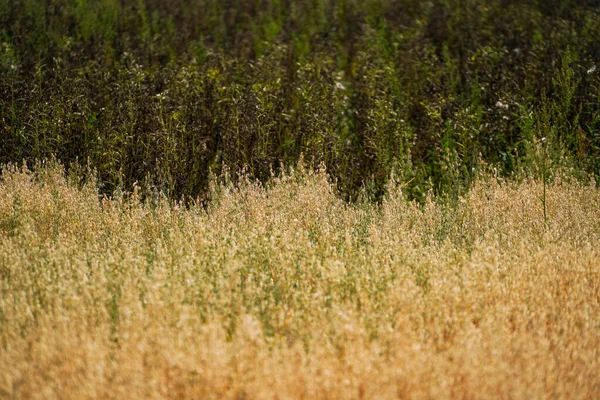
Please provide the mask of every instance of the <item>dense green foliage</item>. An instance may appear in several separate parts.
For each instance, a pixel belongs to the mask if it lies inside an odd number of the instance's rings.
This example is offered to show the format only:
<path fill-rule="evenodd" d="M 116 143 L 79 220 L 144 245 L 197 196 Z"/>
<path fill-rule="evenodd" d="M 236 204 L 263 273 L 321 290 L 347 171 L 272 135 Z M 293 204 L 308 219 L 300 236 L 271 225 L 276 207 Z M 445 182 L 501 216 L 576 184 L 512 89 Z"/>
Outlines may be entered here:
<path fill-rule="evenodd" d="M 566 163 L 580 171 L 600 173 L 600 8 L 597 1 L 517 0 L 0 0 L 0 164 L 55 157 L 66 164 L 90 160 L 107 192 L 144 181 L 173 196 L 202 196 L 212 171 L 218 175 L 225 164 L 264 180 L 281 165 L 293 164 L 303 155 L 306 162 L 325 166 L 344 194 L 354 196 L 363 185 L 376 196 L 394 171 L 417 199 L 428 190 L 443 191 L 468 181 L 482 159 L 508 174 L 520 169 L 535 171 L 539 164 L 539 139 L 546 137 L 543 163 Z"/>

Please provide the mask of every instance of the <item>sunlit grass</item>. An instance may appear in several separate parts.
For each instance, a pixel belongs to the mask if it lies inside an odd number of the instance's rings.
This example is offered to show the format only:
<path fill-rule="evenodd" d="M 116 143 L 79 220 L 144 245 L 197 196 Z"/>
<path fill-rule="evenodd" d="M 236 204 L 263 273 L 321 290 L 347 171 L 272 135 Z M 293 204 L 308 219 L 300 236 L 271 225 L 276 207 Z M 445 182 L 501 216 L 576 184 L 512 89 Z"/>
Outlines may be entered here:
<path fill-rule="evenodd" d="M 32 171 L 5 167 L 0 185 L 0 398 L 280 398 L 333 399 L 356 398 L 598 398 L 600 391 L 600 191 L 595 187 L 557 178 L 548 180 L 545 196 L 546 219 L 542 202 L 543 182 L 526 179 L 519 183 L 482 175 L 464 197 L 449 203 L 431 197 L 422 205 L 406 201 L 400 188 L 391 183 L 382 204 L 348 204 L 339 199 L 326 174 L 300 169 L 261 185 L 243 179 L 237 187 L 227 182 L 212 185 L 210 204 L 184 207 L 158 197 L 143 202 L 138 194 L 99 200 L 94 181 L 82 186 L 74 179 L 65 179 L 62 168 L 52 165 Z"/>

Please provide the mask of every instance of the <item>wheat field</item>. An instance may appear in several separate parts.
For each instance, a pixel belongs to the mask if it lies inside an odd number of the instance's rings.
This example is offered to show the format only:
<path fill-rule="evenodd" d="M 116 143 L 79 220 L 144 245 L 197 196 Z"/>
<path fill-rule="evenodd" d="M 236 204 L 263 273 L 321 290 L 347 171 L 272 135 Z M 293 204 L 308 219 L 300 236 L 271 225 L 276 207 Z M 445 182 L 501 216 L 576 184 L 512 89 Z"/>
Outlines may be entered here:
<path fill-rule="evenodd" d="M 31 170 L 5 166 L 0 183 L 0 398 L 123 399 L 185 398 L 202 399 L 373 399 L 600 398 L 600 193 L 594 182 L 584 184 L 559 176 L 550 181 L 543 199 L 543 183 L 533 179 L 505 180 L 483 173 L 465 196 L 445 202 L 432 196 L 423 204 L 406 201 L 401 188 L 392 182 L 381 204 L 362 202 L 350 204 L 340 200 L 326 173 L 299 168 L 261 185 L 245 178 L 235 185 L 224 179 L 213 184 L 208 204 L 184 206 L 157 196 L 142 201 L 140 191 L 110 199 L 100 197 L 94 180 L 84 184 L 65 175 L 61 167 L 53 164 Z M 543 214 L 543 200 L 547 208 L 547 221 Z"/>

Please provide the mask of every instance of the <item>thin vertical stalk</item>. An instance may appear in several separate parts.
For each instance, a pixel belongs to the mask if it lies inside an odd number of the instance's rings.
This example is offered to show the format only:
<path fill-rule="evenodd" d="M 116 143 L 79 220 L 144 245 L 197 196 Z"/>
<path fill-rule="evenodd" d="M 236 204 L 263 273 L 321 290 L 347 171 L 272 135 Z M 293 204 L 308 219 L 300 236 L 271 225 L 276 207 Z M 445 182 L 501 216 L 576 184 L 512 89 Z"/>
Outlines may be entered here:
<path fill-rule="evenodd" d="M 544 223 L 546 227 L 547 223 L 547 219 L 546 200 L 547 173 L 547 167 L 546 163 L 547 155 L 547 142 L 546 137 L 542 138 L 543 154 L 543 166 L 542 164 L 543 172 L 542 170 L 543 176 L 543 198 L 542 196 L 543 211 Z"/>

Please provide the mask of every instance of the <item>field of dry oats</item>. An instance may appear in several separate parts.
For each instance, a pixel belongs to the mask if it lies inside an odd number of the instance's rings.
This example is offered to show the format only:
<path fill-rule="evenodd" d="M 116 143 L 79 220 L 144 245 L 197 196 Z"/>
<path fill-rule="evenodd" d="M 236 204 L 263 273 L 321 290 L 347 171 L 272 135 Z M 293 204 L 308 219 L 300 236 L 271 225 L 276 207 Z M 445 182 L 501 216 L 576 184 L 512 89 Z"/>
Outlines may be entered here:
<path fill-rule="evenodd" d="M 0 398 L 80 399 L 93 398 L 295 399 L 492 398 L 600 398 L 600 189 L 555 178 L 546 189 L 547 221 L 543 218 L 542 183 L 529 179 L 517 183 L 483 175 L 466 195 L 447 205 L 433 198 L 421 205 L 405 201 L 400 188 L 391 185 L 383 204 L 350 205 L 338 199 L 325 173 L 298 170 L 262 186 L 251 182 L 215 185 L 209 206 L 182 207 L 159 198 L 143 203 L 137 194 L 114 199 L 100 199 L 94 182 L 82 187 L 65 178 L 61 168 L 51 165 L 34 173 L 18 168 L 5 168 L 0 183 Z"/>

